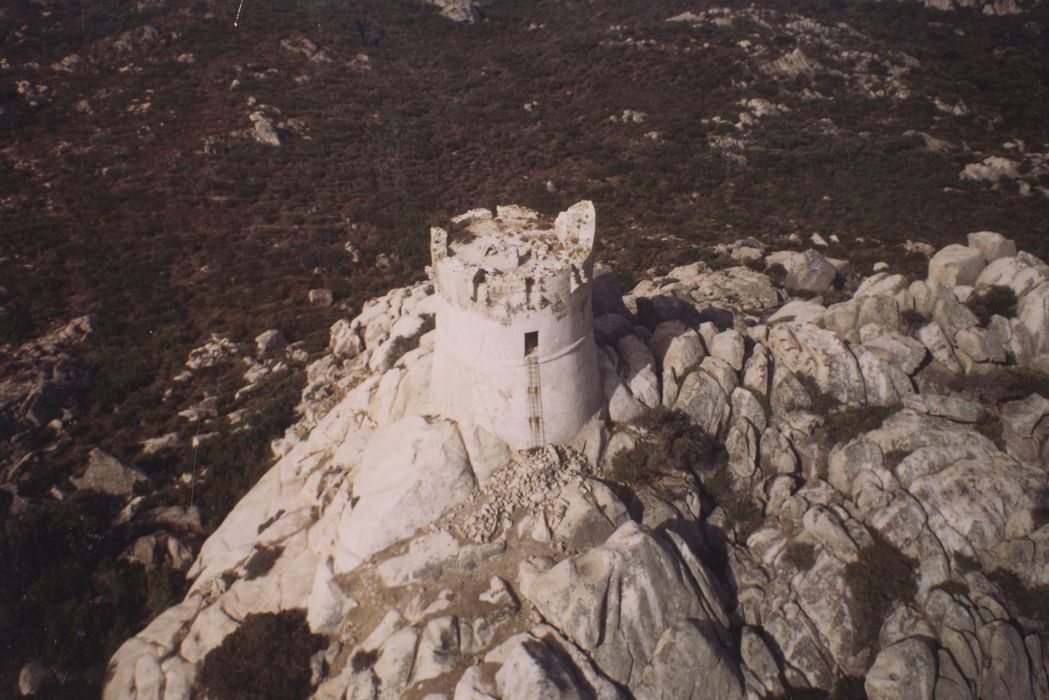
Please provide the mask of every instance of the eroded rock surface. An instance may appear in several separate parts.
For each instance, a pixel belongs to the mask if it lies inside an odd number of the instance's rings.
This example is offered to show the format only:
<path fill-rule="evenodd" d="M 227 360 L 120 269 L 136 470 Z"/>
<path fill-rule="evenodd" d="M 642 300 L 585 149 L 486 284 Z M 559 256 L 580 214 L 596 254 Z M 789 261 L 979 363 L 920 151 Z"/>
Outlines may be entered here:
<path fill-rule="evenodd" d="M 308 624 L 331 643 L 314 675 L 314 697 L 594 698 L 773 698 L 803 687 L 827 690 L 861 682 L 871 697 L 1048 699 L 1046 622 L 1026 598 L 1049 584 L 1048 472 L 1049 401 L 1037 393 L 1001 401 L 988 389 L 1019 365 L 1036 366 L 1049 330 L 1040 264 L 996 234 L 982 232 L 932 258 L 928 279 L 914 281 L 885 272 L 845 282 L 853 297 L 833 305 L 791 299 L 771 278 L 746 266 L 710 272 L 701 262 L 642 283 L 618 305 L 604 287 L 598 337 L 604 407 L 570 445 L 514 452 L 488 431 L 432 414 L 428 399 L 433 337 L 424 320 L 432 313 L 432 288 L 424 283 L 367 303 L 359 316 L 332 327 L 331 353 L 311 364 L 300 420 L 278 445 L 280 458 L 210 537 L 189 569 L 190 593 L 120 648 L 111 661 L 106 698 L 182 698 L 194 689 L 204 657 L 251 613 L 303 608 Z M 985 327 L 960 299 L 959 287 L 1009 282 L 1021 298 L 1014 319 L 997 316 Z M 680 451 L 652 416 L 653 407 L 679 411 L 685 426 L 705 436 Z M 260 551 L 277 552 L 268 571 L 248 575 L 248 562 Z M 763 261 L 764 245 L 735 246 L 752 266 Z M 224 343 L 217 339 L 195 362 L 223 361 Z M 891 597 L 872 602 L 862 580 L 875 580 Z M 142 539 L 142 557 L 154 556 L 162 542 Z M 277 338 L 260 339 L 259 354 L 276 352 Z"/>

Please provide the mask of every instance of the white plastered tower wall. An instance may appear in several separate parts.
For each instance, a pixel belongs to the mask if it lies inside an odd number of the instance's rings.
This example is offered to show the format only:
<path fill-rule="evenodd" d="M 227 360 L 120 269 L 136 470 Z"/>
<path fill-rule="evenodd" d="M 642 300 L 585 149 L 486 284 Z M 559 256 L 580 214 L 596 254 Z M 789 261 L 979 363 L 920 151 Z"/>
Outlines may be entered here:
<path fill-rule="evenodd" d="M 462 422 L 474 423 L 500 437 L 514 449 L 570 442 L 601 408 L 602 399 L 592 321 L 591 286 L 596 218 L 592 202 L 583 200 L 559 215 L 552 226 L 544 225 L 536 213 L 520 207 L 497 207 L 496 214 L 480 208 L 453 219 L 451 234 L 440 228 L 431 229 L 432 277 L 438 299 L 431 403 L 437 412 Z"/>

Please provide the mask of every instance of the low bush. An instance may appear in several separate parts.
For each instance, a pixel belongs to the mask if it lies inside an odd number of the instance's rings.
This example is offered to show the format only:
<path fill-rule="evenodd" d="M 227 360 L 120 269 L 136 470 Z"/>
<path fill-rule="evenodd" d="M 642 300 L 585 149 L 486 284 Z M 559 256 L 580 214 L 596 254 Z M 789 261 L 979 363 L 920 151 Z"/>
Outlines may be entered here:
<path fill-rule="evenodd" d="M 289 610 L 278 613 L 249 614 L 240 627 L 226 637 L 221 644 L 205 656 L 200 681 L 210 697 L 216 700 L 289 700 L 308 697 L 311 691 L 310 657 L 324 646 L 324 637 L 310 633 L 303 610 Z"/>
<path fill-rule="evenodd" d="M 618 453 L 612 461 L 611 470 L 614 478 L 628 482 L 639 482 L 660 474 L 679 472 L 698 474 L 709 461 L 711 450 L 709 440 L 701 428 L 692 423 L 687 414 L 662 407 L 657 407 L 642 414 L 634 423 L 647 433 L 640 437 L 633 448 Z"/>
<path fill-rule="evenodd" d="M 1009 286 L 994 285 L 978 294 L 973 294 L 968 303 L 969 308 L 977 317 L 983 326 L 988 325 L 995 314 L 1007 318 L 1015 317 L 1018 299 L 1015 293 Z"/>
<path fill-rule="evenodd" d="M 362 650 L 355 653 L 351 659 L 351 667 L 355 673 L 360 673 L 373 667 L 379 656 L 377 650 Z"/>
<path fill-rule="evenodd" d="M 763 524 L 764 518 L 762 509 L 746 491 L 738 491 L 733 488 L 732 480 L 728 472 L 728 464 L 727 453 L 723 450 L 718 453 L 714 469 L 702 478 L 703 489 L 707 496 L 725 511 L 730 524 L 735 528 L 737 537 L 741 540 L 745 540 Z"/>
<path fill-rule="evenodd" d="M 933 590 L 942 590 L 953 596 L 965 596 L 969 594 L 970 590 L 968 584 L 962 581 L 951 579 L 940 583 L 933 586 Z"/>
<path fill-rule="evenodd" d="M 1015 614 L 1036 620 L 1041 623 L 1044 627 L 1049 628 L 1049 585 L 1040 585 L 1029 587 L 1014 573 L 1005 569 L 997 568 L 988 575 L 988 579 L 998 587 L 1007 604 Z"/>
<path fill-rule="evenodd" d="M 989 439 L 1001 450 L 1005 450 L 1005 442 L 1003 432 L 1003 428 L 1001 420 L 998 416 L 985 412 L 973 426 L 975 430 Z"/>
<path fill-rule="evenodd" d="M 1049 399 L 1049 374 L 1028 367 L 1009 366 L 978 373 L 955 375 L 948 384 L 948 388 L 954 392 L 972 397 L 980 403 L 994 404 L 1023 399 L 1033 394 L 1038 394 Z"/>
<path fill-rule="evenodd" d="M 838 399 L 828 392 L 823 391 L 818 382 L 814 377 L 803 374 L 797 374 L 797 378 L 809 396 L 810 400 L 810 409 L 813 413 L 820 414 L 826 414 L 834 410 L 841 405 Z"/>
<path fill-rule="evenodd" d="M 254 552 L 245 565 L 245 580 L 253 580 L 268 573 L 279 558 L 283 551 L 283 547 L 275 546 L 273 547 L 256 548 Z"/>
<path fill-rule="evenodd" d="M 844 408 L 834 412 L 827 416 L 826 425 L 828 436 L 832 444 L 837 444 L 847 442 L 864 433 L 878 429 L 886 418 L 897 411 L 897 407 L 871 406 L 858 406 Z"/>
<path fill-rule="evenodd" d="M 781 287 L 788 274 L 786 268 L 780 263 L 774 263 L 765 270 L 765 274 L 772 280 L 775 285 Z"/>
<path fill-rule="evenodd" d="M 908 333 L 912 332 L 918 328 L 928 323 L 928 319 L 920 312 L 915 309 L 907 309 L 901 312 L 900 317 L 902 324 L 906 326 Z"/>
<path fill-rule="evenodd" d="M 793 541 L 788 544 L 784 553 L 784 559 L 796 569 L 802 572 L 810 570 L 814 564 L 816 559 L 816 549 L 813 544 L 803 542 Z"/>
<path fill-rule="evenodd" d="M 859 550 L 858 561 L 846 563 L 845 578 L 850 590 L 854 616 L 857 626 L 856 633 L 866 646 L 876 641 L 881 625 L 895 602 L 910 604 L 914 600 L 917 590 L 917 563 L 900 551 L 876 532 L 871 531 L 873 543 Z"/>

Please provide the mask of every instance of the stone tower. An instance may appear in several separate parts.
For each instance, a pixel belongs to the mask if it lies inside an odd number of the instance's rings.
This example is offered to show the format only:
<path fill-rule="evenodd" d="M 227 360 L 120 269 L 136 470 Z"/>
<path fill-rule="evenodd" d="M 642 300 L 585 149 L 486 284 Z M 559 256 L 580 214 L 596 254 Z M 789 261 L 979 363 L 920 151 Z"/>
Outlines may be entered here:
<path fill-rule="evenodd" d="M 431 229 L 432 277 L 438 302 L 432 384 L 433 410 L 462 422 L 472 422 L 499 436 L 514 449 L 570 442 L 603 405 L 592 323 L 591 284 L 596 215 L 591 201 L 581 201 L 559 215 L 551 228 L 535 212 L 519 207 L 497 207 L 495 216 L 487 209 L 475 209 L 452 220 L 451 232 L 438 228 Z"/>

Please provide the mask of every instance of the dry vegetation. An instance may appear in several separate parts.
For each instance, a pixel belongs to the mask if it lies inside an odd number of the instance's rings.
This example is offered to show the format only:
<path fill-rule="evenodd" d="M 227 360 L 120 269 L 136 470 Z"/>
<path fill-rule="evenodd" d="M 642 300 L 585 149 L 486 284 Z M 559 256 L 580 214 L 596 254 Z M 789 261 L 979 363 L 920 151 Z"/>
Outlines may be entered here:
<path fill-rule="evenodd" d="M 0 72 L 0 272 L 0 343 L 18 343 L 78 314 L 97 313 L 100 328 L 78 360 L 92 373 L 80 416 L 60 442 L 40 433 L 41 464 L 17 487 L 27 509 L 2 521 L 0 597 L 0 694 L 5 693 L 20 665 L 36 657 L 60 667 L 89 695 L 115 646 L 181 592 L 182 583 L 123 564 L 118 555 L 140 533 L 112 527 L 114 503 L 90 493 L 55 502 L 47 493 L 82 465 L 92 445 L 132 460 L 142 439 L 185 428 L 170 409 L 208 391 L 228 396 L 237 376 L 230 366 L 203 373 L 166 403 L 160 399 L 191 349 L 216 332 L 244 344 L 269 327 L 319 353 L 331 323 L 369 297 L 422 275 L 427 253 L 426 225 L 473 206 L 517 202 L 551 212 L 584 196 L 594 200 L 600 215 L 601 255 L 625 280 L 703 256 L 714 241 L 754 236 L 784 248 L 791 233 L 840 236 L 828 253 L 864 265 L 883 258 L 914 272 L 926 263 L 897 246 L 909 238 L 943 245 L 974 229 L 998 230 L 1041 257 L 1049 256 L 1049 199 L 959 183 L 957 174 L 973 154 L 928 152 L 907 130 L 925 131 L 978 152 L 996 153 L 1007 138 L 1041 147 L 1049 120 L 1044 33 L 1049 8 L 1021 17 L 989 18 L 966 12 L 943 15 L 908 4 L 814 0 L 802 3 L 766 2 L 762 6 L 856 27 L 876 50 L 905 51 L 921 63 L 909 76 L 913 97 L 900 101 L 849 94 L 833 75 L 779 82 L 759 70 L 737 41 L 753 35 L 782 52 L 798 42 L 784 28 L 760 29 L 742 21 L 728 29 L 665 22 L 673 15 L 707 5 L 681 1 L 504 0 L 485 4 L 486 21 L 476 27 L 451 24 L 415 0 L 248 0 L 235 28 L 232 7 L 203 0 L 140 3 L 10 0 L 0 11 L 1 54 L 9 67 Z M 268 466 L 267 444 L 289 424 L 302 377 L 291 373 L 253 399 L 250 430 L 206 444 L 194 458 L 216 475 L 196 495 L 209 531 Z M 705 119 L 736 119 L 740 100 L 753 96 L 789 105 L 790 114 L 767 117 L 751 130 L 746 165 L 727 160 L 707 139 L 733 130 Z M 249 98 L 303 124 L 278 148 L 229 134 L 249 128 Z M 186 505 L 186 492 L 170 486 L 195 463 L 183 453 L 142 464 L 161 487 L 150 503 Z M 280 48 L 282 38 L 308 36 L 333 59 L 323 63 Z M 159 38 L 116 51 L 114 40 L 149 24 Z M 745 529 L 753 519 L 749 503 L 736 504 L 723 488 L 719 501 Z M 965 101 L 969 116 L 938 113 L 927 94 Z M 310 307 L 305 294 L 317 286 L 335 290 L 336 307 Z M 36 106 L 17 91 L 16 80 L 48 87 Z M 623 124 L 609 119 L 629 109 L 646 113 L 645 123 Z M 73 53 L 85 62 L 68 74 L 49 67 Z M 807 86 L 835 95 L 833 100 L 801 100 Z M 1009 300 L 986 299 L 989 314 Z M 344 247 L 349 242 L 361 253 L 356 264 Z"/>

